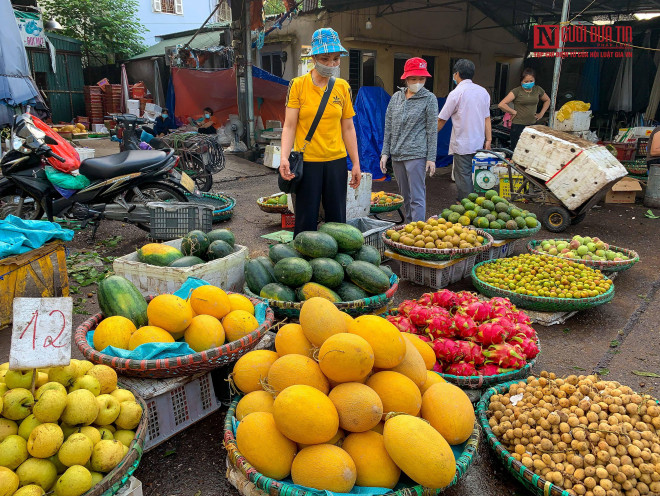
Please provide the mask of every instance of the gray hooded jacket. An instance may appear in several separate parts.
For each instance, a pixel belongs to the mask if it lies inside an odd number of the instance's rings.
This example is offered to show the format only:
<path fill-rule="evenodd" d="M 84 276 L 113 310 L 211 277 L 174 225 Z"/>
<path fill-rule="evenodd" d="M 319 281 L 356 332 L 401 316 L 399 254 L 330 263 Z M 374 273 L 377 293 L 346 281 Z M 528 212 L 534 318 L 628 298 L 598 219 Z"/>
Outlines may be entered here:
<path fill-rule="evenodd" d="M 390 100 L 386 113 L 385 122 L 385 129 L 382 155 L 390 156 L 394 161 L 402 161 L 423 158 L 427 161 L 435 162 L 437 153 L 437 138 L 438 104 L 437 99 L 433 93 L 423 88 L 407 100 L 405 95 L 406 89 L 404 88 L 395 93 Z"/>

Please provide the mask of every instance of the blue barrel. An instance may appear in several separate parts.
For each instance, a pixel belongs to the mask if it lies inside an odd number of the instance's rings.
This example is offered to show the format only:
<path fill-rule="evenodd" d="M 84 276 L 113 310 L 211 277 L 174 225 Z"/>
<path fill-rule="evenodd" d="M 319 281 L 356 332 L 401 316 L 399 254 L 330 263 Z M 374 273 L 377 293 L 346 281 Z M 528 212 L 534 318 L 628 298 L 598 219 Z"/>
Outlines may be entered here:
<path fill-rule="evenodd" d="M 650 165 L 648 173 L 648 180 L 644 200 L 644 205 L 650 207 L 660 207 L 660 165 Z"/>

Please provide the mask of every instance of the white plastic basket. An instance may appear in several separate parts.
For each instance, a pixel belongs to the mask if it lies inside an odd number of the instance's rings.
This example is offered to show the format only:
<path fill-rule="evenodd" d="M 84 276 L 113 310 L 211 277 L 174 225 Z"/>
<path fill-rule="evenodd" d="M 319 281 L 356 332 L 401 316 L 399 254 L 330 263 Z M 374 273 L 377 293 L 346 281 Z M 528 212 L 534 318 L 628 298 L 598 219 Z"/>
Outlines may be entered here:
<path fill-rule="evenodd" d="M 248 255 L 247 247 L 240 245 L 235 245 L 235 252 L 223 258 L 190 267 L 163 267 L 146 264 L 138 261 L 137 253 L 132 253 L 114 260 L 113 265 L 114 272 L 132 282 L 143 295 L 157 295 L 165 293 L 172 293 L 178 289 L 188 277 L 195 277 L 206 281 L 225 290 L 242 292 L 244 281 L 244 271 L 245 261 Z M 181 249 L 181 239 L 163 243 Z"/>
<path fill-rule="evenodd" d="M 400 261 L 400 266 L 399 277 L 403 280 L 409 281 L 422 286 L 426 286 L 435 289 L 442 289 L 465 278 L 470 276 L 472 269 L 476 263 L 477 255 L 474 255 L 453 260 L 441 261 L 433 261 L 419 260 L 386 250 L 385 257 Z"/>
<path fill-rule="evenodd" d="M 395 225 L 395 223 L 376 219 L 369 217 L 361 217 L 354 219 L 349 219 L 346 223 L 358 229 L 362 232 L 364 238 L 365 244 L 372 246 L 377 249 L 378 249 L 382 260 L 385 250 L 385 245 L 380 234 L 389 229 Z"/>
<path fill-rule="evenodd" d="M 142 379 L 122 377 L 121 382 L 129 388 L 139 394 L 146 402 L 149 417 L 146 437 L 144 445 L 145 452 L 151 449 L 198 421 L 219 409 L 220 405 L 216 398 L 210 372 L 202 374 L 166 379 Z"/>
<path fill-rule="evenodd" d="M 491 260 L 513 256 L 518 239 L 512 239 L 510 240 L 495 240 L 488 251 L 481 252 L 477 255 L 476 264 L 487 260 Z"/>
<path fill-rule="evenodd" d="M 141 481 L 132 476 L 131 476 L 124 486 L 117 492 L 115 496 L 143 496 L 142 485 Z"/>

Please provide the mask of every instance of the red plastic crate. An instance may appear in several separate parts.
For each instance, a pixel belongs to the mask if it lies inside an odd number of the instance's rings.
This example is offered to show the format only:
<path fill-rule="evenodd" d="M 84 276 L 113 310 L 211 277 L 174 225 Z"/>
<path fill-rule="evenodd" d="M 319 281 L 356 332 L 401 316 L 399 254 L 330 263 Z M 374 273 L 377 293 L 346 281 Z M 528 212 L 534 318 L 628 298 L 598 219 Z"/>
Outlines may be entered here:
<path fill-rule="evenodd" d="M 633 142 L 631 143 L 613 143 L 613 145 L 617 151 L 617 159 L 620 161 L 629 161 L 634 159 L 637 148 L 637 142 Z"/>
<path fill-rule="evenodd" d="M 295 218 L 294 214 L 288 213 L 284 213 L 286 214 L 281 214 L 281 224 L 282 228 L 286 229 L 290 229 L 295 227 Z"/>

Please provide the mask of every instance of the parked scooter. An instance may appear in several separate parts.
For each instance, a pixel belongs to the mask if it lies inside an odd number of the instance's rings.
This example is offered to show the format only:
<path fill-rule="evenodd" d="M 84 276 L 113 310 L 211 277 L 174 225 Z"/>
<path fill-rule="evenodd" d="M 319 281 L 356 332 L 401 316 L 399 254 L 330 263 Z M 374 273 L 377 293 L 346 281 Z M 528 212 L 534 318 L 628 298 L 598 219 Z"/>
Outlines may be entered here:
<path fill-rule="evenodd" d="M 3 176 L 0 180 L 0 217 L 4 218 L 10 214 L 26 219 L 40 219 L 45 211 L 50 222 L 57 216 L 82 221 L 83 228 L 91 221 L 95 233 L 99 221 L 104 219 L 132 223 L 145 230 L 150 230 L 150 213 L 146 203 L 167 201 L 188 202 L 186 193 L 195 191 L 194 183 L 187 175 L 174 171 L 178 161 L 173 150 L 130 150 L 103 157 L 84 160 L 80 165 L 79 172 L 90 180 L 91 184 L 66 198 L 60 194 L 46 177 L 44 165 L 50 157 L 65 163 L 64 158 L 54 152 L 53 148 L 64 155 L 77 157 L 75 150 L 67 141 L 59 142 L 35 125 L 36 118 L 27 113 L 14 117 L 11 133 L 11 149 L 0 161 Z"/>
<path fill-rule="evenodd" d="M 499 109 L 497 105 L 491 105 L 490 109 L 491 117 L 491 123 L 492 145 L 493 148 L 510 148 L 511 139 L 510 136 L 510 129 L 504 125 L 504 113 Z"/>

